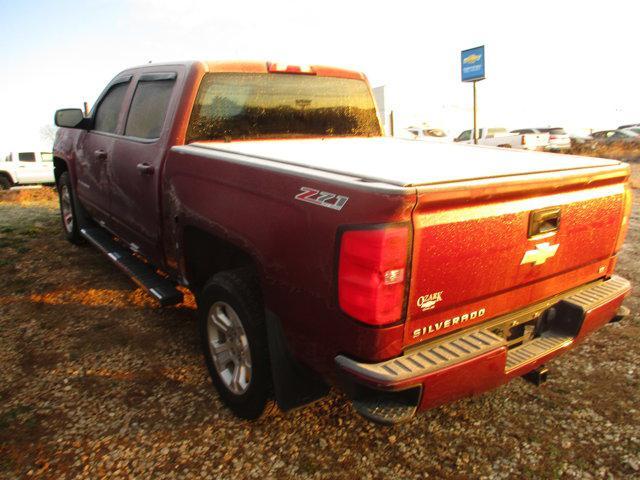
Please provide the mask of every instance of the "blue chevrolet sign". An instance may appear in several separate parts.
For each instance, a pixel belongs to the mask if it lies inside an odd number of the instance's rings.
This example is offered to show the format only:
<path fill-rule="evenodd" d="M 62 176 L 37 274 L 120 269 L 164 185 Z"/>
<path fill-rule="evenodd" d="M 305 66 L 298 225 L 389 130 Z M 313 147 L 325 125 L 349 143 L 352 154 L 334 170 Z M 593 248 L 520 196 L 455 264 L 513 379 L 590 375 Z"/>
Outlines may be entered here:
<path fill-rule="evenodd" d="M 485 55 L 484 46 L 481 46 L 466 50 L 461 52 L 461 74 L 463 82 L 467 82 L 481 80 L 485 78 Z"/>

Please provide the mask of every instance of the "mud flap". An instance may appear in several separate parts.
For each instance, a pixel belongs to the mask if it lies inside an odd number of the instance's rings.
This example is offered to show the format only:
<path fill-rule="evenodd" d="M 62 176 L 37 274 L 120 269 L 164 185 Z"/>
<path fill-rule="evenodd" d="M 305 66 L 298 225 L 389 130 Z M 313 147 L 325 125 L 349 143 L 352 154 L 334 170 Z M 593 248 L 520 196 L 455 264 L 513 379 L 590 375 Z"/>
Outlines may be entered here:
<path fill-rule="evenodd" d="M 287 411 L 307 405 L 320 399 L 328 394 L 329 388 L 319 375 L 294 359 L 289 350 L 279 317 L 266 309 L 265 316 L 274 392 L 278 406 L 282 411 Z"/>
<path fill-rule="evenodd" d="M 74 206 L 74 211 L 78 227 L 78 231 L 95 226 L 91 220 L 84 207 L 79 200 L 74 187 L 71 192 L 72 194 L 72 199 Z"/>

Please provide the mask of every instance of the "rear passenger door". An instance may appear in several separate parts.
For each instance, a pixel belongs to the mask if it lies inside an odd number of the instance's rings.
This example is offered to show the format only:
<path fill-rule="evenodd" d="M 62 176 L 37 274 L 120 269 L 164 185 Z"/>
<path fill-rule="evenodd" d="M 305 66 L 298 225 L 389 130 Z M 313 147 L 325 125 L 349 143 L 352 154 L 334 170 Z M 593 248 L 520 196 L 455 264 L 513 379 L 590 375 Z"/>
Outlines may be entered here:
<path fill-rule="evenodd" d="M 16 182 L 22 184 L 30 184 L 38 182 L 38 173 L 36 163 L 36 156 L 35 152 L 18 152 L 16 156 Z"/>
<path fill-rule="evenodd" d="M 176 83 L 179 71 L 162 70 L 164 71 L 143 71 L 138 76 L 126 119 L 123 135 L 118 139 L 110 166 L 110 177 L 112 182 L 111 205 L 113 228 L 120 237 L 127 241 L 132 249 L 141 253 L 154 263 L 159 264 L 163 261 L 160 246 L 161 222 L 160 210 L 161 170 L 163 159 L 170 145 L 169 127 L 178 101 Z"/>
<path fill-rule="evenodd" d="M 109 220 L 111 181 L 109 177 L 110 164 L 113 160 L 114 146 L 122 127 L 125 100 L 129 97 L 132 75 L 116 77 L 107 87 L 98 100 L 92 111 L 93 126 L 91 130 L 80 135 L 76 152 L 77 192 L 80 200 L 91 213 L 93 217 L 103 225 L 110 227 Z"/>

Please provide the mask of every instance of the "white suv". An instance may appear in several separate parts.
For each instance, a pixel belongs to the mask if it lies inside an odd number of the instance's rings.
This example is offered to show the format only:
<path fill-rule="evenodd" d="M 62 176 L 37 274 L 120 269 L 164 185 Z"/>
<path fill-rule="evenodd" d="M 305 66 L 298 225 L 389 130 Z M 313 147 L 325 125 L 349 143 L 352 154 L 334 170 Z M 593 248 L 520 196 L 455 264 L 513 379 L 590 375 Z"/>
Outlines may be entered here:
<path fill-rule="evenodd" d="M 4 190 L 16 185 L 43 184 L 51 184 L 55 183 L 53 161 L 53 156 L 51 152 L 23 151 L 21 152 L 12 152 L 0 159 L 0 189 Z"/>

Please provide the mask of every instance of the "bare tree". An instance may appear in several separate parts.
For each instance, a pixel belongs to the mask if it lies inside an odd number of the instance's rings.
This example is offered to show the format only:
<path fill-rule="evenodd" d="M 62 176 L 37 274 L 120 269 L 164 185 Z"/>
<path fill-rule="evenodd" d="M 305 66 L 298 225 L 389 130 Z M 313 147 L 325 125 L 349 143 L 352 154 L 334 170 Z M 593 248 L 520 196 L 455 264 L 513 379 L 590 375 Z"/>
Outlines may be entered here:
<path fill-rule="evenodd" d="M 58 128 L 52 125 L 45 125 L 41 127 L 40 132 L 41 140 L 49 144 L 53 144 L 56 136 L 57 129 Z"/>

